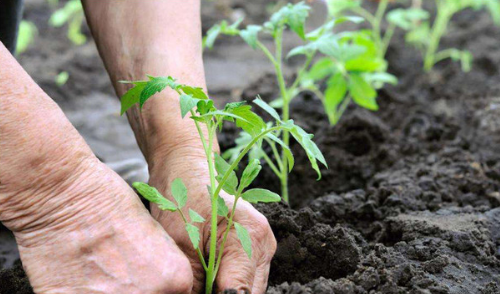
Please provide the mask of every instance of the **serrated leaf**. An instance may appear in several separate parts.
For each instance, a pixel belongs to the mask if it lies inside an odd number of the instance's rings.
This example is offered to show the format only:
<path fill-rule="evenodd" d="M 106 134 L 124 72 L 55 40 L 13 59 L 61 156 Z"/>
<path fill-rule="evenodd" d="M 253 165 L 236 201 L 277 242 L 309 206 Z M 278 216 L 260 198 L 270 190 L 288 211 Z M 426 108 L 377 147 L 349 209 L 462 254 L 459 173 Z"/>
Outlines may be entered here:
<path fill-rule="evenodd" d="M 304 31 L 305 21 L 308 16 L 310 8 L 308 5 L 304 4 L 304 2 L 299 2 L 291 7 L 290 10 L 288 17 L 288 26 L 289 24 L 291 30 L 295 32 L 300 38 L 305 39 L 305 35 Z"/>
<path fill-rule="evenodd" d="M 140 95 L 147 83 L 147 82 L 140 81 L 142 82 L 137 81 L 139 82 L 134 82 L 134 87 L 128 90 L 121 98 L 121 110 L 120 112 L 122 116 L 128 109 L 129 109 L 134 105 L 139 102 Z"/>
<path fill-rule="evenodd" d="M 285 155 L 286 161 L 287 159 L 288 172 L 291 172 L 293 168 L 294 164 L 294 157 L 289 147 L 280 139 L 274 135 L 270 133 L 269 133 L 265 135 L 267 136 L 266 137 L 279 144 L 281 147 Z"/>
<path fill-rule="evenodd" d="M 245 227 L 244 227 L 240 224 L 236 222 L 234 222 L 234 226 L 237 234 L 238 239 L 239 239 L 241 244 L 249 259 L 251 259 L 252 253 L 252 242 L 249 234 Z"/>
<path fill-rule="evenodd" d="M 318 181 L 321 177 L 321 173 L 317 161 L 319 161 L 327 167 L 327 165 L 323 155 L 317 146 L 312 140 L 313 135 L 309 134 L 302 129 L 298 126 L 294 124 L 292 120 L 283 123 L 281 126 L 289 131 L 295 139 L 302 147 L 305 150 L 312 167 L 318 174 Z"/>
<path fill-rule="evenodd" d="M 337 112 L 337 109 L 339 105 L 345 98 L 347 91 L 347 82 L 340 72 L 331 77 L 327 84 L 327 88 L 324 95 L 325 95 L 324 104 L 325 110 L 329 118 L 331 123 Z"/>
<path fill-rule="evenodd" d="M 215 153 L 214 157 L 215 167 L 218 174 L 216 178 L 217 178 L 218 181 L 221 181 L 226 172 L 229 170 L 230 166 L 219 154 Z M 238 185 L 238 180 L 235 172 L 231 171 L 228 178 L 227 179 L 223 185 L 223 190 L 232 195 L 236 195 L 236 189 Z"/>
<path fill-rule="evenodd" d="M 180 102 L 181 113 L 181 117 L 184 118 L 186 114 L 190 112 L 197 104 L 200 100 L 192 97 L 191 95 L 182 94 L 179 98 Z"/>
<path fill-rule="evenodd" d="M 277 202 L 281 201 L 281 197 L 277 194 L 268 190 L 264 189 L 256 188 L 255 189 L 251 189 L 242 194 L 241 198 L 251 203 L 255 203 L 262 202 L 266 203 L 273 202 Z"/>
<path fill-rule="evenodd" d="M 253 25 L 249 25 L 245 30 L 241 30 L 239 33 L 242 39 L 254 49 L 256 49 L 257 48 L 258 34 L 262 29 L 262 27 L 261 26 Z"/>
<path fill-rule="evenodd" d="M 244 119 L 245 120 L 236 119 L 236 126 L 242 129 L 253 137 L 261 133 L 266 127 L 266 125 L 262 118 L 253 112 L 250 105 L 242 105 L 231 110 L 232 113 Z"/>
<path fill-rule="evenodd" d="M 370 110 L 378 110 L 378 106 L 375 99 L 376 99 L 377 93 L 370 84 L 367 83 L 361 75 L 357 74 L 351 74 L 349 80 L 349 91 L 355 103 L 361 106 Z"/>
<path fill-rule="evenodd" d="M 252 159 L 249 163 L 244 170 L 241 177 L 240 184 L 238 188 L 241 191 L 247 187 L 252 183 L 259 173 L 262 168 L 261 164 L 260 166 L 260 161 L 256 159 Z"/>
<path fill-rule="evenodd" d="M 175 82 L 175 78 L 174 80 L 171 76 L 165 77 L 159 76 L 161 77 L 150 77 L 150 82 L 149 80 L 140 95 L 140 101 L 139 99 L 140 106 L 141 108 L 148 99 L 155 94 L 164 90 L 167 86 L 173 89 L 176 89 L 178 85 Z"/>
<path fill-rule="evenodd" d="M 281 119 L 279 115 L 276 110 L 259 97 L 258 97 L 252 101 L 260 107 L 273 117 L 276 121 L 281 121 Z"/>
<path fill-rule="evenodd" d="M 429 12 L 419 8 L 415 8 L 403 9 L 399 9 L 394 9 L 387 13 L 387 21 L 399 27 L 404 30 L 409 30 L 413 28 L 418 22 L 429 19 Z"/>
<path fill-rule="evenodd" d="M 177 207 L 174 203 L 164 197 L 156 188 L 152 187 L 145 183 L 139 182 L 134 182 L 132 186 L 137 190 L 139 194 L 149 201 L 158 205 L 158 207 L 162 210 L 176 211 Z"/>
<path fill-rule="evenodd" d="M 186 85 L 181 85 L 177 87 L 181 90 L 186 94 L 191 96 L 194 98 L 202 100 L 209 99 L 205 92 L 204 92 L 203 88 L 199 87 L 194 87 Z"/>
<path fill-rule="evenodd" d="M 223 217 L 227 217 L 229 212 L 229 209 L 226 204 L 223 198 L 219 196 L 218 195 L 217 202 L 217 215 Z"/>
<path fill-rule="evenodd" d="M 185 205 L 187 201 L 187 189 L 183 182 L 181 178 L 176 178 L 171 184 L 171 192 L 178 205 L 179 208 L 183 208 Z"/>
<path fill-rule="evenodd" d="M 307 74 L 307 78 L 311 79 L 315 81 L 318 81 L 323 79 L 330 75 L 334 69 L 334 63 L 332 59 L 330 58 L 324 57 L 326 58 L 322 58 L 315 62 Z"/>
<path fill-rule="evenodd" d="M 205 219 L 195 211 L 191 209 L 189 209 L 189 216 L 191 220 L 191 222 L 197 223 L 201 223 L 205 222 Z"/>
<path fill-rule="evenodd" d="M 198 249 L 200 240 L 200 235 L 198 227 L 197 227 L 192 224 L 188 223 L 187 222 L 185 227 L 188 234 L 191 242 L 194 248 L 194 249 Z"/>
<path fill-rule="evenodd" d="M 207 31 L 207 34 L 205 38 L 203 43 L 204 47 L 211 49 L 212 49 L 215 41 L 220 32 L 221 28 L 219 24 L 216 24 Z"/>

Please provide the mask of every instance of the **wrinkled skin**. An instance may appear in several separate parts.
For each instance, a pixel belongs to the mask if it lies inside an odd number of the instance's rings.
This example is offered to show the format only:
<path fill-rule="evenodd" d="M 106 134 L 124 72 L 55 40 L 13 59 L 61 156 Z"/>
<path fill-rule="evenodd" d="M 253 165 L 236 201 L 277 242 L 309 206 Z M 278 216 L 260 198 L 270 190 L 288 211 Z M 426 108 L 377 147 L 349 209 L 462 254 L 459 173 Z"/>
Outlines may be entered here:
<path fill-rule="evenodd" d="M 228 289 L 236 289 L 243 294 L 246 290 L 256 294 L 264 293 L 267 286 L 267 282 L 271 260 L 276 250 L 276 241 L 266 218 L 261 214 L 249 203 L 240 199 L 237 204 L 234 220 L 242 225 L 248 230 L 252 240 L 252 259 L 248 258 L 237 237 L 234 228 L 230 231 L 223 254 L 222 261 L 216 281 L 216 292 Z M 201 224 L 200 229 L 201 246 L 203 246 L 206 260 L 208 260 L 210 237 L 210 226 L 211 210 L 210 199 L 206 187 L 210 182 L 208 167 L 205 156 L 191 149 L 187 151 L 182 150 L 171 153 L 169 157 L 157 162 L 151 166 L 151 173 L 150 184 L 158 188 L 162 194 L 172 199 L 170 193 L 170 183 L 176 178 L 182 178 L 188 190 L 188 203 L 184 210 L 186 214 L 189 208 L 194 209 L 208 221 Z M 187 256 L 191 264 L 194 276 L 193 293 L 199 293 L 204 290 L 205 278 L 204 270 L 184 228 L 183 222 L 179 214 L 160 210 L 156 205 L 152 205 L 152 214 L 172 237 Z M 219 218 L 218 239 L 220 243 L 227 224 L 225 220 Z M 221 192 L 221 194 L 230 209 L 234 202 L 234 197 Z"/>

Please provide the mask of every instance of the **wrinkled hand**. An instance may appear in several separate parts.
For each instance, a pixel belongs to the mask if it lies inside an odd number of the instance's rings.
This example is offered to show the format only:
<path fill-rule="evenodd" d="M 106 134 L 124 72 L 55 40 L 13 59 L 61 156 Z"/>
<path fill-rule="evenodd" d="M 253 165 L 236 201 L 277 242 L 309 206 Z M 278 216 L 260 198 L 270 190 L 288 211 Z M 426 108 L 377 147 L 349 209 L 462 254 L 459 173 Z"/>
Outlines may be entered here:
<path fill-rule="evenodd" d="M 229 289 L 236 289 L 240 293 L 251 293 L 256 294 L 265 293 L 271 260 L 276 250 L 276 241 L 266 218 L 261 214 L 249 203 L 240 199 L 237 204 L 234 220 L 244 226 L 248 231 L 252 240 L 252 259 L 248 258 L 237 237 L 233 227 L 229 233 L 223 254 L 221 264 L 215 283 L 217 292 Z M 204 247 L 205 258 L 208 258 L 210 235 L 211 204 L 207 189 L 210 182 L 205 155 L 181 154 L 184 152 L 177 152 L 164 159 L 150 164 L 150 185 L 154 186 L 165 196 L 171 199 L 170 190 L 170 183 L 176 178 L 181 178 L 188 189 L 188 202 L 184 210 L 186 214 L 190 207 L 204 217 L 207 221 L 199 225 L 201 242 L 200 246 Z M 179 214 L 160 210 L 153 204 L 152 214 L 172 237 L 191 262 L 194 278 L 193 293 L 199 293 L 204 291 L 205 279 L 205 272 L 184 228 L 183 220 Z M 219 218 L 218 243 L 222 239 L 227 223 L 224 219 Z M 228 207 L 232 207 L 234 200 L 233 196 L 221 193 Z"/>

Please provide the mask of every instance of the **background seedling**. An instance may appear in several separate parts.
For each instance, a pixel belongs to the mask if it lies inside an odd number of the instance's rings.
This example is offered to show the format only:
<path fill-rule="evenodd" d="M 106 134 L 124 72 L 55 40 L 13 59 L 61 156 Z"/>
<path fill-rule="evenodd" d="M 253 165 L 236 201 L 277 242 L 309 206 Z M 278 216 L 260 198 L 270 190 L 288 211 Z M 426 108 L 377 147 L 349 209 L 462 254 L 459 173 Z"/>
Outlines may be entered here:
<path fill-rule="evenodd" d="M 428 19 L 429 13 L 417 5 L 415 5 L 407 9 L 395 9 L 388 12 L 387 11 L 389 0 L 380 0 L 376 11 L 374 14 L 362 7 L 363 0 L 327 0 L 329 15 L 332 17 L 341 17 L 347 12 L 351 12 L 365 19 L 370 25 L 369 35 L 370 34 L 376 46 L 378 55 L 381 59 L 385 57 L 388 47 L 394 35 L 396 27 L 400 28 L 407 31 L 412 29 L 417 24 L 421 21 Z M 383 33 L 382 31 L 382 23 L 385 17 L 389 25 Z"/>
<path fill-rule="evenodd" d="M 80 0 L 70 0 L 61 8 L 55 11 L 51 16 L 49 20 L 49 25 L 56 27 L 60 27 L 67 23 L 68 25 L 68 30 L 67 35 L 69 40 L 70 40 L 76 45 L 81 45 L 85 43 L 87 39 L 85 35 L 81 32 L 81 28 L 84 18 L 84 14 L 82 5 Z M 50 5 L 57 5 L 57 3 L 53 3 Z"/>
<path fill-rule="evenodd" d="M 412 44 L 422 52 L 424 59 L 424 67 L 425 71 L 430 71 L 436 63 L 449 58 L 461 62 L 462 70 L 466 72 L 470 71 L 473 57 L 469 51 L 461 50 L 453 48 L 446 49 L 439 51 L 440 40 L 446 32 L 449 23 L 453 16 L 464 9 L 471 8 L 478 10 L 486 8 L 490 13 L 495 23 L 498 25 L 500 24 L 500 1 L 496 0 L 435 0 L 437 11 L 436 18 L 432 24 L 427 20 L 420 22 L 409 30 L 406 36 L 406 41 Z"/>
<path fill-rule="evenodd" d="M 267 111 L 273 114 L 274 119 L 290 120 L 290 101 L 302 91 L 313 91 L 322 101 L 331 124 L 335 126 L 352 99 L 356 104 L 371 110 L 377 110 L 378 106 L 375 100 L 377 95 L 376 88 L 380 87 L 385 83 L 396 83 L 395 77 L 386 73 L 386 61 L 378 56 L 377 47 L 366 32 L 346 32 L 334 35 L 333 30 L 336 25 L 345 21 L 358 22 L 363 20 L 358 17 L 343 17 L 330 19 L 323 25 L 308 33 L 305 29 L 305 23 L 309 13 L 310 7 L 301 2 L 296 4 L 287 4 L 271 16 L 269 21 L 261 25 L 249 25 L 244 29 L 239 29 L 240 21 L 230 25 L 225 21 L 211 28 L 207 33 L 204 43 L 206 47 L 211 48 L 219 35 L 239 36 L 250 46 L 254 49 L 262 51 L 274 67 L 281 96 L 269 104 L 276 108 L 282 108 L 281 117 L 273 108 Z M 289 151 L 290 135 L 287 129 L 278 135 L 280 140 L 266 140 L 271 147 L 273 160 L 258 145 L 251 154 L 250 159 L 263 158 L 281 181 L 281 192 L 284 199 L 288 202 L 288 167 L 287 152 Z M 282 65 L 285 59 L 299 55 L 304 56 L 305 60 L 302 66 L 297 71 L 295 80 L 288 84 L 284 77 Z M 284 56 L 282 45 L 285 29 L 290 29 L 304 41 L 304 45 L 293 49 Z M 236 142 L 236 147 L 227 151 L 225 157 L 233 160 L 250 138 L 248 134 L 242 133 Z M 274 39 L 274 54 L 259 40 L 259 34 L 268 34 Z M 327 90 L 323 93 L 320 89 L 320 83 L 327 79 Z M 319 59 L 314 59 L 319 52 L 325 57 Z M 280 154 L 278 147 L 282 149 Z"/>
<path fill-rule="evenodd" d="M 279 195 L 264 189 L 253 189 L 245 190 L 253 181 L 262 169 L 259 160 L 253 160 L 248 163 L 239 179 L 234 171 L 242 159 L 255 146 L 261 145 L 263 140 L 271 140 L 283 146 L 289 172 L 292 168 L 294 161 L 292 153 L 278 138 L 279 133 L 286 130 L 304 147 L 314 168 L 319 172 L 317 161 L 324 162 L 323 156 L 309 135 L 305 131 L 290 120 L 282 120 L 273 108 L 260 99 L 255 99 L 255 103 L 271 114 L 275 122 L 267 125 L 258 115 L 251 111 L 251 107 L 244 102 L 229 103 L 222 109 L 217 109 L 212 101 L 201 88 L 179 84 L 171 77 L 157 77 L 149 76 L 149 80 L 127 82 L 135 85 L 121 99 L 121 114 L 134 105 L 138 103 L 141 109 L 145 102 L 155 94 L 169 88 L 177 92 L 179 97 L 182 118 L 189 114 L 194 121 L 205 152 L 209 169 L 210 184 L 207 188 L 210 196 L 212 209 L 210 223 L 211 228 L 209 254 L 207 263 L 200 248 L 200 234 L 196 223 L 202 223 L 206 220 L 196 212 L 190 209 L 187 217 L 182 210 L 187 204 L 188 191 L 181 179 L 175 179 L 171 184 L 171 195 L 175 201 L 169 200 L 156 189 L 144 183 L 134 183 L 133 185 L 142 196 L 157 205 L 161 209 L 179 213 L 184 221 L 186 230 L 206 272 L 206 293 L 212 293 L 213 284 L 219 268 L 228 234 L 233 226 L 245 252 L 251 259 L 252 251 L 251 240 L 246 228 L 233 220 L 237 203 L 240 198 L 252 203 L 263 202 L 275 202 L 281 199 Z M 221 130 L 224 121 L 234 122 L 236 126 L 244 130 L 250 139 L 245 145 L 231 164 L 227 162 L 212 149 L 217 130 Z M 218 217 L 224 218 L 227 222 L 227 227 L 224 233 L 217 255 Z M 231 210 L 220 195 L 222 190 L 235 197 Z M 208 138 L 203 134 L 202 128 L 208 129 Z"/>

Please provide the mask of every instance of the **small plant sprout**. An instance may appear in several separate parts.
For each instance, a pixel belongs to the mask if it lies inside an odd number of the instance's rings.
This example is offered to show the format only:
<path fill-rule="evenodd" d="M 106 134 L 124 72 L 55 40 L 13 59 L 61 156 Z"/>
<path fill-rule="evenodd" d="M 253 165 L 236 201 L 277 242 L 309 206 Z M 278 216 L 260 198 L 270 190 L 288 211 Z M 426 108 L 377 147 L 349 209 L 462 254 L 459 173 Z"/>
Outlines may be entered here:
<path fill-rule="evenodd" d="M 81 27 L 84 20 L 84 16 L 83 7 L 80 0 L 69 0 L 64 6 L 64 7 L 57 10 L 52 14 L 49 20 L 49 25 L 56 27 L 60 27 L 67 23 L 68 25 L 67 38 L 71 41 L 76 45 L 81 45 L 85 43 L 87 39 L 85 35 L 81 31 Z M 57 1 L 53 3 L 57 6 Z"/>
<path fill-rule="evenodd" d="M 419 23 L 420 21 L 428 19 L 429 13 L 417 5 L 415 5 L 407 9 L 395 9 L 387 12 L 390 0 L 380 0 L 377 9 L 374 14 L 362 7 L 363 0 L 327 0 L 329 15 L 332 17 L 337 17 L 342 16 L 347 10 L 363 18 L 369 23 L 371 28 L 369 32 L 377 48 L 378 55 L 380 58 L 384 58 L 390 43 L 394 35 L 396 27 L 400 28 L 407 31 L 413 28 L 415 24 Z M 387 20 L 388 24 L 386 30 L 382 32 L 382 26 L 384 18 Z"/>
<path fill-rule="evenodd" d="M 179 213 L 184 221 L 186 230 L 206 272 L 206 293 L 212 293 L 213 284 L 218 271 L 228 234 L 233 226 L 245 252 L 250 259 L 252 254 L 251 240 L 247 231 L 244 227 L 233 219 L 237 202 L 242 199 L 252 203 L 263 202 L 275 202 L 280 201 L 280 195 L 267 190 L 255 188 L 246 190 L 260 172 L 261 168 L 259 159 L 250 161 L 243 171 L 239 180 L 235 172 L 243 157 L 249 153 L 254 146 L 260 146 L 263 141 L 271 141 L 283 147 L 288 171 L 294 166 L 294 158 L 288 147 L 278 138 L 279 134 L 286 130 L 301 144 L 306 151 L 313 166 L 319 172 L 317 161 L 324 162 L 324 158 L 315 143 L 311 140 L 312 136 L 308 134 L 291 120 L 282 120 L 273 108 L 260 99 L 253 101 L 269 113 L 275 119 L 274 123 L 267 124 L 256 114 L 251 110 L 251 106 L 243 102 L 228 103 L 223 109 L 217 109 L 212 101 L 201 88 L 179 84 L 171 77 L 157 77 L 149 76 L 149 80 L 128 82 L 134 86 L 121 97 L 122 114 L 129 108 L 138 103 L 140 108 L 156 93 L 168 88 L 172 89 L 178 93 L 182 118 L 189 114 L 195 124 L 206 155 L 210 180 L 210 184 L 207 188 L 211 199 L 210 240 L 208 262 L 205 261 L 204 253 L 201 249 L 199 230 L 196 224 L 206 222 L 196 211 L 190 209 L 187 215 L 182 210 L 186 205 L 189 192 L 183 183 L 182 179 L 175 179 L 171 184 L 171 195 L 175 201 L 170 200 L 153 187 L 143 183 L 132 184 L 142 196 L 157 205 L 161 209 Z M 233 122 L 249 136 L 249 140 L 242 149 L 232 163 L 228 163 L 220 156 L 213 151 L 213 144 L 217 130 L 222 130 L 224 121 Z M 218 249 L 217 242 L 219 217 L 223 217 L 228 224 Z M 229 194 L 234 196 L 234 202 L 230 210 L 220 195 L 222 190 Z M 203 127 L 208 130 L 207 138 L 202 131 Z"/>
<path fill-rule="evenodd" d="M 296 4 L 287 4 L 271 16 L 269 21 L 261 25 L 249 25 L 244 29 L 239 29 L 240 21 L 230 25 L 225 21 L 209 30 L 205 39 L 205 44 L 208 48 L 212 47 L 218 35 L 240 36 L 246 43 L 254 49 L 262 51 L 274 67 L 280 92 L 280 97 L 270 103 L 273 108 L 281 108 L 281 116 L 272 108 L 267 110 L 277 120 L 289 121 L 290 117 L 290 104 L 293 98 L 303 91 L 310 91 L 317 95 L 322 101 L 329 120 L 332 125 L 336 124 L 352 100 L 357 104 L 371 110 L 377 110 L 378 106 L 376 102 L 377 93 L 375 89 L 386 83 L 397 83 L 396 77 L 384 72 L 387 66 L 385 60 L 378 56 L 375 44 L 365 32 L 346 32 L 337 34 L 333 33 L 334 26 L 346 21 L 357 22 L 363 21 L 360 17 L 342 17 L 330 19 L 324 24 L 310 32 L 306 32 L 305 23 L 309 13 L 310 7 L 301 2 Z M 290 140 L 290 130 L 284 129 L 279 135 L 280 140 L 265 140 L 270 146 L 274 160 L 260 149 L 261 145 L 257 145 L 251 153 L 250 159 L 263 158 L 280 180 L 281 184 L 281 193 L 285 201 L 288 201 L 288 156 Z M 304 64 L 297 70 L 295 79 L 289 83 L 285 80 L 282 66 L 285 58 L 290 58 L 296 56 L 304 56 Z M 283 51 L 283 38 L 285 29 L 289 29 L 303 40 L 304 44 L 291 50 L 285 55 Z M 224 153 L 224 157 L 233 161 L 251 138 L 248 134 L 242 133 L 236 142 L 236 146 Z M 259 39 L 259 34 L 265 34 L 272 37 L 274 44 L 273 50 L 268 49 Z M 320 84 L 325 81 L 327 86 L 324 94 L 320 89 Z M 320 53 L 324 56 L 319 59 L 314 58 Z M 281 154 L 277 148 L 281 146 Z M 319 172 L 317 166 L 312 166 Z"/>
<path fill-rule="evenodd" d="M 485 8 L 488 9 L 495 23 L 500 26 L 500 0 L 435 0 L 437 8 L 437 14 L 432 26 L 429 20 L 414 22 L 406 35 L 406 41 L 416 47 L 422 52 L 424 59 L 424 68 L 426 72 L 431 71 L 435 64 L 445 59 L 451 58 L 453 60 L 461 62 L 461 67 L 464 72 L 470 71 L 473 57 L 470 52 L 453 48 L 450 48 L 439 51 L 440 40 L 446 32 L 449 23 L 452 17 L 459 12 L 465 9 L 470 8 L 477 10 Z"/>

